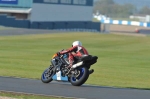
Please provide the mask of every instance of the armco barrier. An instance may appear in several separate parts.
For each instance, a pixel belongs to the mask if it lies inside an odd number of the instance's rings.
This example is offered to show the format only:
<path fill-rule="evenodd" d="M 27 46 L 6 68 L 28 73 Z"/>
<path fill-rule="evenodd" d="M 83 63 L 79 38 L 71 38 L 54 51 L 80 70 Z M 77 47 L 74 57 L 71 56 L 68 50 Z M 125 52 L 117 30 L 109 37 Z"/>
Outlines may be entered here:
<path fill-rule="evenodd" d="M 62 21 L 58 22 L 60 21 L 50 22 L 30 22 L 30 20 L 21 20 L 17 19 L 14 17 L 9 16 L 5 15 L 0 15 L 0 25 L 10 27 L 25 28 L 41 29 L 59 30 L 72 30 L 76 31 L 83 30 L 95 31 L 100 32 L 101 28 L 100 30 L 100 22 L 96 22 L 84 21 Z"/>
<path fill-rule="evenodd" d="M 65 29 L 66 27 L 66 23 L 64 22 L 55 22 L 51 25 L 55 28 L 53 29 Z M 54 25 L 54 23 L 55 23 L 55 24 Z"/>
<path fill-rule="evenodd" d="M 32 22 L 31 24 L 31 28 L 38 29 L 52 29 L 53 28 L 52 23 L 48 22 Z"/>
<path fill-rule="evenodd" d="M 147 27 L 150 27 L 150 21 L 148 24 L 147 22 Z"/>
<path fill-rule="evenodd" d="M 8 24 L 5 22 L 7 20 L 6 15 L 0 15 L 0 25 L 3 25 L 4 26 Z"/>
<path fill-rule="evenodd" d="M 94 30 L 100 32 L 101 28 L 100 30 L 100 23 L 98 22 L 88 22 L 90 21 L 85 22 L 84 20 L 84 22 L 80 21 L 82 22 L 74 21 L 76 22 L 70 21 L 72 22 L 31 22 L 31 28 L 38 29 L 46 29 L 57 30 L 55 29 L 59 30 L 57 29 L 62 30 L 60 29 L 65 30 L 65 29 L 68 30 L 82 30 L 80 29 L 85 30 L 91 30 L 89 29 Z"/>
<path fill-rule="evenodd" d="M 30 28 L 34 29 L 38 28 L 38 23 L 36 22 L 32 22 L 30 26 Z"/>
<path fill-rule="evenodd" d="M 79 27 L 79 24 L 76 22 L 67 22 L 67 29 L 75 29 Z M 81 25 L 80 24 L 80 26 L 81 26 Z"/>
<path fill-rule="evenodd" d="M 98 31 L 101 31 L 100 24 L 97 22 L 94 23 L 93 21 L 91 24 L 91 28 Z"/>
<path fill-rule="evenodd" d="M 30 28 L 30 21 L 28 20 L 19 20 L 14 17 L 5 15 L 0 15 L 0 25 L 7 26 L 8 27 L 12 27 L 25 28 Z"/>
<path fill-rule="evenodd" d="M 118 20 L 114 20 L 108 19 L 110 20 L 100 20 L 101 23 L 108 24 L 112 24 L 125 25 L 139 26 L 145 27 L 149 27 L 148 23 L 149 24 L 150 23 L 144 22 L 132 21 Z"/>

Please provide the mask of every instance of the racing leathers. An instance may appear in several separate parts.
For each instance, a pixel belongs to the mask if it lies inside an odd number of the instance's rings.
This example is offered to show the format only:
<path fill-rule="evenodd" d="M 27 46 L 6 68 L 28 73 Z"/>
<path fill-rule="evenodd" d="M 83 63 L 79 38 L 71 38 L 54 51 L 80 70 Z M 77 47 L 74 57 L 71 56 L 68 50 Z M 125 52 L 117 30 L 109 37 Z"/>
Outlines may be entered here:
<path fill-rule="evenodd" d="M 72 47 L 67 50 L 61 51 L 60 54 L 64 54 L 68 53 L 68 58 L 69 64 L 68 68 L 69 68 L 73 65 L 75 57 L 78 58 L 82 57 L 84 55 L 89 55 L 87 50 L 82 46 L 77 46 L 79 45 Z"/>

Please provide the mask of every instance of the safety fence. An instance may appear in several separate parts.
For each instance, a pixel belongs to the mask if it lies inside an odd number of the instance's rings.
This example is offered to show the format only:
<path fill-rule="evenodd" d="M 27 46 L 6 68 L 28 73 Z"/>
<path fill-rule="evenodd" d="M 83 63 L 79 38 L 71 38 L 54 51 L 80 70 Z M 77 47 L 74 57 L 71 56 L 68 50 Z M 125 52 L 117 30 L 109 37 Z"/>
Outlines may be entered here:
<path fill-rule="evenodd" d="M 97 20 L 103 24 L 107 24 L 116 25 L 121 25 L 134 26 L 146 27 L 150 27 L 150 22 L 146 22 L 134 21 L 120 20 L 114 20 L 105 16 L 101 15 L 102 16 L 93 15 L 93 18 L 97 19 Z"/>
<path fill-rule="evenodd" d="M 150 27 L 150 23 L 146 22 L 130 21 L 120 20 L 114 20 L 108 19 L 110 20 L 100 20 L 101 23 L 108 24 L 113 24 L 122 25 L 126 25 L 139 26 L 146 27 Z"/>
<path fill-rule="evenodd" d="M 5 15 L 0 15 L 0 25 L 10 27 L 24 28 L 35 29 L 43 29 L 58 30 L 62 30 L 66 31 L 64 30 L 69 31 L 67 30 L 74 31 L 95 31 L 99 32 L 101 31 L 100 24 L 101 26 L 100 22 L 84 21 L 62 21 L 58 22 L 60 21 L 50 22 L 52 21 L 48 22 L 41 22 L 43 21 L 37 22 L 32 22 L 29 20 L 21 20 L 17 19 L 14 17 L 9 16 Z"/>

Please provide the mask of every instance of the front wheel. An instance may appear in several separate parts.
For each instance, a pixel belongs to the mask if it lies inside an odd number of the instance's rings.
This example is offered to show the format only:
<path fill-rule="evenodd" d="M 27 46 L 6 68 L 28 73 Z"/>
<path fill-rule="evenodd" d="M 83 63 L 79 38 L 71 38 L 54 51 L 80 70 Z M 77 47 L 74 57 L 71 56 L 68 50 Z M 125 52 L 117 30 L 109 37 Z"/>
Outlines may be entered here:
<path fill-rule="evenodd" d="M 52 80 L 53 74 L 53 70 L 50 68 L 48 68 L 42 73 L 41 80 L 43 83 L 48 83 L 52 81 L 53 79 Z"/>
<path fill-rule="evenodd" d="M 87 67 L 81 67 L 83 68 L 79 68 L 75 70 L 76 74 L 71 75 L 70 80 L 71 84 L 75 86 L 80 86 L 85 83 L 89 76 L 89 69 L 88 71 Z"/>

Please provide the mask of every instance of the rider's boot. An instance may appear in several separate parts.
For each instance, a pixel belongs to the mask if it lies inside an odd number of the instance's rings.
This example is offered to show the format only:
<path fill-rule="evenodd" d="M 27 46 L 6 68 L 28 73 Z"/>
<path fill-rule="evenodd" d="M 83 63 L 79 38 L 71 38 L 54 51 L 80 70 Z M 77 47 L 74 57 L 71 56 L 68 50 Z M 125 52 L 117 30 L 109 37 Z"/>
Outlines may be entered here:
<path fill-rule="evenodd" d="M 73 59 L 69 59 L 69 66 L 68 64 L 67 68 L 71 68 L 73 65 L 74 60 Z"/>

